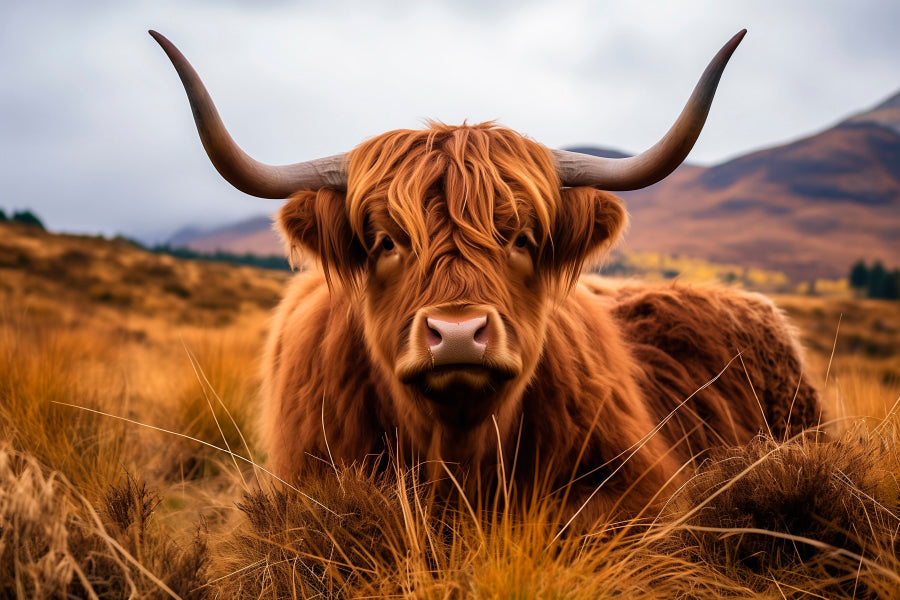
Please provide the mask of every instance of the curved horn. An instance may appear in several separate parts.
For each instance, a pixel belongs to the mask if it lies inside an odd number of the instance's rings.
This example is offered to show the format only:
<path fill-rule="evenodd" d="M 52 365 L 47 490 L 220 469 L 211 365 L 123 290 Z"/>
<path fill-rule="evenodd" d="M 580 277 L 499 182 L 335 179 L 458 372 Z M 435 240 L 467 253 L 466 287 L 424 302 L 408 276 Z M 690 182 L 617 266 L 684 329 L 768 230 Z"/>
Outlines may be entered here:
<path fill-rule="evenodd" d="M 181 79 L 190 102 L 195 122 L 203 145 L 211 161 L 222 177 L 238 189 L 250 195 L 264 198 L 283 199 L 302 189 L 316 189 L 322 187 L 345 189 L 347 180 L 346 155 L 342 154 L 310 161 L 288 165 L 274 166 L 259 162 L 247 155 L 235 142 L 226 129 L 210 96 L 195 70 L 183 55 L 170 41 L 160 34 L 151 30 L 150 34 L 167 54 Z"/>
<path fill-rule="evenodd" d="M 640 154 L 629 158 L 613 159 L 592 156 L 561 150 L 553 150 L 560 179 L 564 186 L 591 186 L 610 191 L 623 191 L 641 189 L 662 180 L 678 167 L 687 156 L 697 139 L 704 124 L 722 73 L 728 61 L 746 33 L 746 28 L 732 37 L 715 56 L 705 70 L 677 120 L 664 137 L 651 148 Z"/>

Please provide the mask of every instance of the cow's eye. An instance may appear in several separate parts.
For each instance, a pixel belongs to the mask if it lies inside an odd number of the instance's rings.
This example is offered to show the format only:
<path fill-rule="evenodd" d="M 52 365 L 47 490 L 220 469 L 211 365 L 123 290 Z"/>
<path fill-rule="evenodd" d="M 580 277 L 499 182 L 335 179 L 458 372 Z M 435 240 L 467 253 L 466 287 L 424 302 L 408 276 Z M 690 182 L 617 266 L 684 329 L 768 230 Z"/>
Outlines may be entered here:
<path fill-rule="evenodd" d="M 386 251 L 394 250 L 395 245 L 394 241 L 388 236 L 384 236 L 381 240 L 381 248 Z"/>
<path fill-rule="evenodd" d="M 517 248 L 525 248 L 529 242 L 529 237 L 523 233 L 518 235 L 514 241 L 514 246 Z"/>

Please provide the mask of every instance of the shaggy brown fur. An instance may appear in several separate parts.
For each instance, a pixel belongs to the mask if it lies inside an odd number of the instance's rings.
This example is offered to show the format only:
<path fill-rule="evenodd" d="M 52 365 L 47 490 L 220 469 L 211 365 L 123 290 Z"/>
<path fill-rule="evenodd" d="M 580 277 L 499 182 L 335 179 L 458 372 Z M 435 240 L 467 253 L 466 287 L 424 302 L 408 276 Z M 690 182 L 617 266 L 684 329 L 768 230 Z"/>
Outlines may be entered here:
<path fill-rule="evenodd" d="M 609 301 L 610 308 L 629 343 L 630 351 L 642 370 L 639 382 L 645 399 L 657 420 L 663 419 L 685 399 L 691 399 L 674 413 L 665 433 L 671 442 L 682 441 L 681 456 L 697 456 L 710 448 L 746 443 L 750 432 L 764 432 L 779 440 L 790 438 L 817 424 L 821 416 L 817 393 L 803 369 L 802 353 L 794 330 L 771 301 L 763 295 L 709 285 L 689 286 L 676 283 L 665 286 L 650 286 L 636 282 L 615 282 L 587 277 L 583 284 Z"/>
<path fill-rule="evenodd" d="M 547 148 L 491 123 L 457 127 L 434 124 L 424 131 L 394 131 L 367 141 L 350 154 L 348 192 L 325 189 L 296 193 L 281 210 L 277 221 L 290 247 L 311 253 L 321 265 L 296 277 L 274 318 L 264 369 L 262 435 L 273 470 L 287 480 L 390 451 L 406 462 L 429 461 L 432 477 L 444 477 L 443 463 L 458 466 L 449 470 L 475 488 L 497 475 L 498 456 L 519 488 L 567 489 L 572 513 L 591 497 L 586 516 L 599 516 L 618 506 L 632 512 L 641 508 L 668 482 L 673 483 L 683 462 L 714 444 L 747 441 L 770 424 L 781 433 L 816 424 L 818 416 L 816 393 L 801 377 L 801 361 L 795 340 L 782 316 L 763 298 L 733 291 L 671 287 L 656 290 L 636 285 L 607 288 L 596 282 L 577 283 L 583 262 L 606 251 L 619 237 L 627 221 L 624 208 L 616 196 L 590 188 L 561 188 Z M 434 368 L 421 334 L 425 316 L 450 314 L 465 318 L 473 311 L 490 316 L 491 340 L 481 365 L 442 371 Z M 740 354 L 742 360 L 705 391 L 691 398 L 662 433 L 652 435 L 657 424 Z"/>

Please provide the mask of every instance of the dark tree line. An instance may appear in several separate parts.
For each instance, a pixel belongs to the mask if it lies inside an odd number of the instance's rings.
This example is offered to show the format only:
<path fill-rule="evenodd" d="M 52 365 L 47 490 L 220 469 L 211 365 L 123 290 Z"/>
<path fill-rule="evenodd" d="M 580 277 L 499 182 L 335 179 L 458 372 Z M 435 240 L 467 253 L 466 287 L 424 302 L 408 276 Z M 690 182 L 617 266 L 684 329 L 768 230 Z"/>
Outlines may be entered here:
<path fill-rule="evenodd" d="M 869 298 L 890 299 L 900 299 L 900 269 L 887 270 L 881 262 L 876 260 L 870 268 L 864 260 L 860 260 L 852 266 L 849 276 L 849 285 L 861 295 Z"/>
<path fill-rule="evenodd" d="M 11 221 L 34 226 L 45 229 L 45 227 L 41 220 L 33 213 L 29 210 L 19 211 L 14 211 L 11 217 L 8 217 L 4 211 L 0 208 L 0 222 L 5 221 Z"/>
<path fill-rule="evenodd" d="M 213 261 L 252 266 L 274 270 L 290 270 L 291 266 L 286 258 L 282 256 L 261 256 L 248 253 L 244 254 L 239 254 L 218 250 L 212 253 L 195 251 L 185 247 L 172 247 L 167 244 L 157 245 L 148 247 L 132 242 L 154 253 L 165 254 L 184 259 Z"/>

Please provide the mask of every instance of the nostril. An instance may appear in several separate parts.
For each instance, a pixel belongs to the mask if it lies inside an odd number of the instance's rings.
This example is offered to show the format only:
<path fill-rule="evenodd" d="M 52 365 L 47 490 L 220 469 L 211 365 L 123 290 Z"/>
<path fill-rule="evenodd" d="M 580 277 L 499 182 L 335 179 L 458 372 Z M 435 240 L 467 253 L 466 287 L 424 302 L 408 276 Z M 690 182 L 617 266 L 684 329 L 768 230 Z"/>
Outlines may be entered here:
<path fill-rule="evenodd" d="M 434 328 L 430 326 L 427 326 L 426 331 L 426 342 L 429 347 L 434 347 L 438 345 L 442 342 L 442 337 L 439 331 Z"/>
<path fill-rule="evenodd" d="M 479 344 L 486 345 L 489 340 L 489 324 L 487 321 L 484 326 L 480 327 L 474 334 L 474 341 Z"/>

